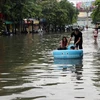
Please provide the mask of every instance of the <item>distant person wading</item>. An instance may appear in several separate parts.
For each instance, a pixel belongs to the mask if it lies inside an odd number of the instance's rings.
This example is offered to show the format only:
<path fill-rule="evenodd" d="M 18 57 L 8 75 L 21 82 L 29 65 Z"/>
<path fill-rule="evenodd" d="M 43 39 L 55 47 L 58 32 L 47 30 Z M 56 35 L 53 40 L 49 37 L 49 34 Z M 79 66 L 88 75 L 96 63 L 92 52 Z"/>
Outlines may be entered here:
<path fill-rule="evenodd" d="M 98 31 L 98 29 L 96 27 L 94 31 L 93 30 L 94 39 L 94 43 L 97 43 Z"/>

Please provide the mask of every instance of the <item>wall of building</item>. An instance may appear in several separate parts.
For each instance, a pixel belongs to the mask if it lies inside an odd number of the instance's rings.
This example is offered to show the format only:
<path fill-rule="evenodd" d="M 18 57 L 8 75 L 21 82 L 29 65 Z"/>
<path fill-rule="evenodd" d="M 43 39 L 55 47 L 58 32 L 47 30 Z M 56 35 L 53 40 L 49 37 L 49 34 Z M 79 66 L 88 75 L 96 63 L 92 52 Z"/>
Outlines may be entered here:
<path fill-rule="evenodd" d="M 85 12 L 80 12 L 78 16 L 77 24 L 80 25 L 82 25 L 87 26 L 85 25 L 91 26 L 92 24 L 91 13 L 93 12 L 89 12 L 87 17 L 87 13 Z"/>

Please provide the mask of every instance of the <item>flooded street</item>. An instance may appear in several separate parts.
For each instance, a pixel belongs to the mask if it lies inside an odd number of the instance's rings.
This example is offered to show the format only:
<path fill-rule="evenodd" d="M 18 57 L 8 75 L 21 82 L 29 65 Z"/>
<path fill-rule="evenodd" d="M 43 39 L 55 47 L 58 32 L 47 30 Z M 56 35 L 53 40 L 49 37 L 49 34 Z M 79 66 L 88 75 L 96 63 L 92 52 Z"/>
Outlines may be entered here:
<path fill-rule="evenodd" d="M 37 34 L 31 35 L 33 34 L 21 35 L 0 37 L 0 100 L 100 100 L 100 45 L 99 47 L 100 41 L 100 31 L 99 33 L 98 42 L 96 45 L 94 42 L 92 30 L 93 32 L 93 29 L 88 29 L 88 31 L 83 31 L 83 53 L 84 51 L 83 59 L 64 59 L 58 60 L 60 59 L 54 59 L 52 55 L 52 51 L 57 48 L 58 44 L 60 40 L 63 35 L 68 35 L 67 33 L 63 34 L 51 34 L 40 36 Z"/>

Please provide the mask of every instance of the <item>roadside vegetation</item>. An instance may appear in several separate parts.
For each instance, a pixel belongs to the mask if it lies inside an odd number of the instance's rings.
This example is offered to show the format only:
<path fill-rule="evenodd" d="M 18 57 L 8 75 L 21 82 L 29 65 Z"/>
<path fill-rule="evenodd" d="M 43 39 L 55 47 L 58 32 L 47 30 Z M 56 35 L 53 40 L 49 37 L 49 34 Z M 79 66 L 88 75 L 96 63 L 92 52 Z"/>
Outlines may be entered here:
<path fill-rule="evenodd" d="M 94 4 L 95 8 L 92 13 L 91 15 L 93 22 L 94 23 L 98 23 L 99 22 L 100 24 L 100 0 L 96 0 Z"/>
<path fill-rule="evenodd" d="M 14 24 L 12 25 L 14 26 L 16 26 L 12 28 L 18 27 L 16 28 L 20 29 L 18 28 L 19 26 L 24 27 L 22 26 L 21 26 L 23 22 L 23 19 L 27 18 L 25 19 L 33 18 L 38 20 L 43 19 L 46 21 L 42 23 L 46 25 L 44 26 L 49 29 L 51 25 L 52 27 L 56 32 L 56 27 L 61 27 L 59 28 L 66 26 L 64 25 L 69 25 L 76 22 L 77 20 L 78 11 L 75 7 L 73 3 L 69 3 L 71 2 L 64 0 L 60 0 L 62 1 L 58 2 L 55 0 L 0 0 L 1 4 L 0 2 L 0 13 L 3 14 L 4 17 L 1 19 L 0 19 L 2 23 L 0 27 L 1 35 L 4 28 L 4 22 L 8 21 Z M 9 31 L 9 26 L 7 26 L 7 30 Z M 13 30 L 15 30 L 14 28 Z"/>

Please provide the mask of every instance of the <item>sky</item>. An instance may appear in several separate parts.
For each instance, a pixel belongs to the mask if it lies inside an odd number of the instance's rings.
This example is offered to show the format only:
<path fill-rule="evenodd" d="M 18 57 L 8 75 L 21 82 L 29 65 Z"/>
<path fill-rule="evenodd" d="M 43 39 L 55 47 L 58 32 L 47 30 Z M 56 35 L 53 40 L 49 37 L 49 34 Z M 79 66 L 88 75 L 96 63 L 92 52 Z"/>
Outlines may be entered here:
<path fill-rule="evenodd" d="M 69 2 L 73 2 L 74 4 L 75 5 L 77 4 L 75 3 L 82 2 L 87 2 L 96 1 L 94 0 L 68 0 Z"/>

